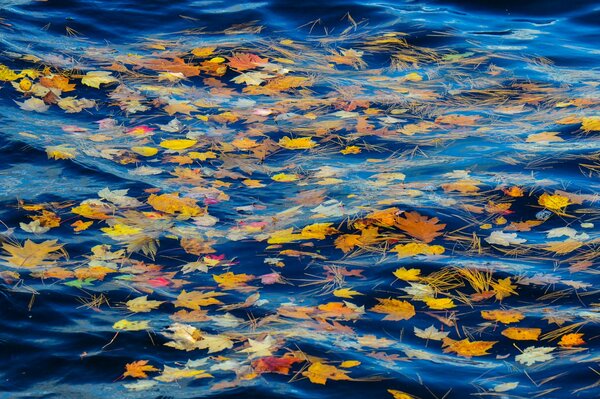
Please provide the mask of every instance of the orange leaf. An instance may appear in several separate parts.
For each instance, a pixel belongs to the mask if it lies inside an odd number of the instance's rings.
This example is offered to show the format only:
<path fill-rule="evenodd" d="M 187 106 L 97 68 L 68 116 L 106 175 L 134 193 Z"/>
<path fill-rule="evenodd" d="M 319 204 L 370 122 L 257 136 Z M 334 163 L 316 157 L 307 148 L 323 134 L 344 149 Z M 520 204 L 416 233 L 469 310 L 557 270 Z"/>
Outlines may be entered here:
<path fill-rule="evenodd" d="M 438 224 L 439 219 L 434 217 L 430 219 L 426 216 L 423 216 L 416 212 L 408 212 L 403 215 L 405 218 L 399 217 L 396 221 L 396 226 L 410 235 L 426 243 L 429 243 L 442 234 L 439 230 L 443 230 L 447 226 L 444 224 Z"/>

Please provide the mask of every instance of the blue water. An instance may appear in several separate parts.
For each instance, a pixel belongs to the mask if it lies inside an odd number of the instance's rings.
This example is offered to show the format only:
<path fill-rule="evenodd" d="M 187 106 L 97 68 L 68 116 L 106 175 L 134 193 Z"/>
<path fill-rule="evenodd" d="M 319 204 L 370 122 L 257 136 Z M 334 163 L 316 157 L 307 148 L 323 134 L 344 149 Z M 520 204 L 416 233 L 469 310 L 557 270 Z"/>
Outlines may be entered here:
<path fill-rule="evenodd" d="M 0 63 L 15 71 L 30 69 L 69 76 L 76 89 L 61 95 L 94 100 L 96 105 L 71 114 L 52 103 L 45 112 L 26 111 L 18 105 L 29 98 L 9 81 L 0 81 L 0 216 L 3 244 L 57 240 L 68 254 L 51 264 L 71 272 L 85 268 L 94 260 L 115 271 L 86 283 L 74 277 L 39 278 L 40 269 L 15 268 L 3 257 L 0 266 L 0 397 L 13 398 L 254 398 L 387 398 L 393 389 L 423 399 L 482 397 L 517 398 L 600 398 L 598 352 L 598 175 L 600 160 L 598 129 L 582 130 L 582 118 L 598 118 L 600 9 L 593 1 L 387 1 L 132 1 L 0 1 Z M 495 279 L 510 278 L 518 295 L 466 304 L 454 309 L 459 320 L 451 327 L 439 321 L 453 312 L 431 310 L 402 290 L 410 285 L 392 277 L 398 267 L 419 268 L 422 275 L 453 268 L 477 268 L 492 272 Z M 371 247 L 346 254 L 334 246 L 337 234 L 357 234 L 354 223 L 374 211 L 391 207 L 439 218 L 447 227 L 432 243 L 446 247 L 445 255 L 399 258 L 387 247 L 411 241 L 380 225 L 390 236 Z M 228 336 L 234 347 L 212 354 L 203 349 L 184 351 L 165 346 L 180 292 L 220 290 L 212 276 L 228 272 L 256 276 L 248 285 L 225 290 L 224 305 L 243 303 L 254 292 L 261 300 L 236 309 L 207 306 L 208 319 L 187 323 L 208 334 Z M 309 85 L 273 93 L 252 93 L 245 84 L 230 81 L 240 74 L 230 69 L 224 74 L 156 79 L 166 69 L 148 67 L 147 60 L 170 60 L 179 56 L 194 65 L 212 57 L 229 57 L 239 51 L 268 58 L 276 70 L 312 80 Z M 517 309 L 527 317 L 517 326 L 542 328 L 542 336 L 567 325 L 584 334 L 585 344 L 572 349 L 557 346 L 558 338 L 515 342 L 499 334 L 506 326 L 481 319 L 480 310 Z M 273 357 L 297 350 L 315 358 L 293 365 L 289 374 L 252 374 L 254 357 L 243 351 L 250 339 L 264 340 L 267 335 L 276 339 Z M 132 386 L 134 378 L 120 379 L 125 364 L 144 359 L 157 368 L 190 366 L 210 373 L 213 377 L 163 382 L 151 371 L 148 386 Z M 355 321 L 334 316 L 295 318 L 281 314 L 288 307 L 312 307 L 345 300 L 331 293 L 342 286 L 364 294 L 346 300 L 366 310 Z M 468 358 L 444 352 L 439 341 L 416 338 L 412 329 L 432 326 L 451 333 L 451 339 L 498 341 L 486 356 Z M 154 215 L 146 200 L 151 193 L 175 193 L 195 200 L 212 218 L 198 220 Z M 126 238 L 110 237 L 99 229 L 136 218 L 139 227 L 159 245 L 155 255 L 132 250 Z M 330 223 L 340 231 L 324 239 L 268 245 L 271 233 L 293 227 L 296 234 L 312 223 Z M 362 364 L 346 369 L 353 381 L 327 381 L 326 385 L 312 383 L 301 374 L 318 360 L 339 367 L 342 361 L 355 360 Z M 417 309 L 411 320 L 391 321 L 371 310 L 381 298 L 409 299 Z M 216 159 L 180 161 L 159 146 L 163 139 L 194 139 L 194 152 L 215 151 Z M 182 238 L 208 242 L 221 261 L 206 271 L 182 272 L 183 264 L 204 260 L 205 254 L 182 250 Z M 575 229 L 581 247 L 561 255 L 543 250 L 549 230 L 565 227 Z M 491 233 L 530 219 L 545 222 L 517 234 L 527 244 L 493 245 L 485 240 Z M 38 212 L 22 206 L 38 204 L 62 217 L 59 225 L 37 235 L 22 228 Z M 541 194 L 570 193 L 566 214 L 547 211 L 549 218 L 539 216 Z M 553 347 L 553 359 L 527 366 L 514 359 L 527 347 Z M 106 220 L 90 219 L 70 212 L 84 201 L 106 204 L 111 211 Z M 131 313 L 123 303 L 140 296 L 166 302 L 149 313 Z M 99 190 L 126 190 L 138 205 L 123 207 L 99 198 Z M 96 89 L 80 82 L 89 71 L 108 71 L 119 80 Z M 280 148 L 280 138 L 311 136 L 319 146 L 301 151 Z M 266 147 L 265 158 L 222 144 L 247 137 Z M 149 329 L 117 332 L 112 326 L 120 320 L 149 321 Z M 170 100 L 194 103 L 193 112 L 168 115 L 164 108 Z M 328 57 L 353 48 L 364 64 L 342 64 Z M 105 244 L 122 254 L 113 258 L 93 258 L 92 247 Z M 477 118 L 465 124 L 441 123 L 435 119 L 452 113 Z M 133 145 L 160 148 L 158 157 L 142 157 L 131 152 Z M 504 215 L 484 210 L 490 202 L 512 204 Z M 461 192 L 445 185 L 475 181 L 478 189 Z M 215 47 L 211 56 L 193 58 L 191 49 Z M 77 234 L 71 223 L 94 220 L 92 227 Z M 527 138 L 550 130 L 557 140 L 536 141 Z M 284 280 L 268 285 L 260 277 L 278 272 Z M 295 175 L 295 182 L 272 181 L 279 172 Z M 71 154 L 66 160 L 49 157 L 52 148 Z M 525 195 L 510 197 L 502 190 L 520 186 Z M 240 116 L 228 122 L 213 117 L 228 111 Z M 380 173 L 403 173 L 405 178 L 377 179 Z M 352 144 L 362 149 L 357 155 L 339 153 Z M 138 110 L 121 98 L 129 96 L 144 106 Z M 233 325 L 221 322 L 228 312 L 238 320 Z M 503 383 L 519 383 L 511 390 L 494 389 Z M 356 125 L 359 118 L 369 125 L 367 134 Z M 457 289 L 467 296 L 474 293 L 467 284 Z M 130 91 L 125 95 L 115 95 L 118 84 Z M 589 262 L 580 272 L 572 269 L 577 262 Z M 251 187 L 246 179 L 260 181 L 265 187 Z M 130 133 L 139 127 L 150 130 L 144 135 Z M 423 80 L 405 80 L 412 72 Z M 481 249 L 470 246 L 478 236 Z M 95 307 L 88 301 L 103 298 Z"/>

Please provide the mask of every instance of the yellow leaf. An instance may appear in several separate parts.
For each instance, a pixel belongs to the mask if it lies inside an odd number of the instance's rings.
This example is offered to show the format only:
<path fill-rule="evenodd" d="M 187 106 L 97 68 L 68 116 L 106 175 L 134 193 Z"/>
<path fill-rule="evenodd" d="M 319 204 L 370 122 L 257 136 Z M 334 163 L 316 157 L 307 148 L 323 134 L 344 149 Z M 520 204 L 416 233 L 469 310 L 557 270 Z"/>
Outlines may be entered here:
<path fill-rule="evenodd" d="M 511 284 L 510 276 L 504 279 L 500 279 L 496 282 L 491 282 L 491 286 L 493 290 L 496 294 L 496 299 L 500 300 L 513 294 L 518 294 L 514 290 L 515 286 Z"/>
<path fill-rule="evenodd" d="M 305 137 L 292 139 L 292 138 L 286 136 L 279 140 L 279 145 L 287 149 L 293 149 L 291 150 L 300 149 L 309 149 L 314 147 L 318 144 L 313 141 L 311 137 Z"/>
<path fill-rule="evenodd" d="M 30 240 L 26 240 L 22 247 L 19 243 L 13 244 L 6 242 L 2 243 L 2 249 L 7 252 L 11 256 L 6 256 L 0 257 L 4 260 L 11 266 L 19 268 L 34 268 L 42 266 L 48 266 L 53 264 L 55 259 L 61 256 L 55 252 L 62 250 L 62 244 L 57 244 L 57 240 L 48 240 L 40 243 L 36 243 Z"/>
<path fill-rule="evenodd" d="M 393 399 L 414 399 L 415 397 L 404 392 L 398 390 L 388 389 L 387 392 L 391 394 L 393 397 Z"/>
<path fill-rule="evenodd" d="M 189 198 L 180 198 L 178 193 L 167 194 L 157 195 L 153 194 L 148 198 L 148 202 L 155 210 L 175 215 L 175 214 L 179 214 L 180 218 L 187 218 L 201 215 L 203 211 L 196 203 L 195 199 Z"/>
<path fill-rule="evenodd" d="M 487 311 L 481 311 L 481 315 L 484 319 L 496 321 L 504 324 L 508 324 L 518 322 L 524 319 L 525 317 L 521 312 L 514 310 L 491 310 Z"/>
<path fill-rule="evenodd" d="M 349 361 L 345 361 L 340 364 L 340 367 L 345 368 L 350 368 L 355 367 L 361 364 L 361 362 L 360 361 L 352 360 L 347 360 Z"/>
<path fill-rule="evenodd" d="M 582 124 L 581 129 L 586 132 L 595 131 L 600 131 L 600 116 L 594 116 L 590 117 L 586 117 L 582 118 L 581 122 Z"/>
<path fill-rule="evenodd" d="M 318 362 L 314 362 L 316 363 L 312 363 L 308 369 L 301 374 L 306 377 L 313 383 L 325 385 L 328 379 L 335 380 L 353 380 L 347 375 L 348 371 L 339 370 L 334 366 L 328 365 Z"/>
<path fill-rule="evenodd" d="M 539 197 L 538 202 L 541 206 L 543 206 L 547 209 L 554 211 L 561 211 L 569 205 L 571 204 L 569 197 L 558 195 L 552 195 L 545 193 Z"/>
<path fill-rule="evenodd" d="M 128 309 L 129 310 L 136 313 L 144 312 L 148 312 L 157 308 L 165 301 L 148 300 L 146 296 L 142 296 L 137 298 L 130 300 L 125 303 Z"/>
<path fill-rule="evenodd" d="M 249 281 L 255 277 L 253 275 L 241 274 L 235 274 L 232 272 L 227 272 L 220 275 L 213 275 L 214 281 L 218 283 L 221 288 L 233 288 L 237 286 L 242 285 Z"/>
<path fill-rule="evenodd" d="M 22 76 L 20 75 L 15 72 L 6 66 L 2 64 L 0 64 L 0 81 L 12 81 L 16 80 Z"/>
<path fill-rule="evenodd" d="M 183 289 L 174 303 L 175 306 L 188 308 L 194 310 L 199 310 L 201 306 L 219 305 L 223 303 L 219 300 L 215 297 L 226 295 L 226 294 L 213 291 L 207 292 L 193 291 L 187 292 Z"/>
<path fill-rule="evenodd" d="M 181 379 L 188 378 L 193 378 L 197 379 L 202 378 L 212 378 L 211 374 L 205 372 L 205 370 L 190 369 L 188 368 L 181 369 L 173 368 L 168 366 L 164 366 L 164 369 L 161 375 L 154 378 L 156 380 L 164 382 L 173 382 Z"/>
<path fill-rule="evenodd" d="M 456 307 L 456 306 L 452 299 L 450 298 L 442 298 L 424 297 L 423 300 L 427 305 L 430 309 L 436 310 L 440 310 L 449 309 Z"/>
<path fill-rule="evenodd" d="M 271 178 L 272 180 L 280 182 L 292 182 L 298 180 L 299 176 L 295 174 L 294 174 L 278 173 L 280 174 L 273 175 Z"/>
<path fill-rule="evenodd" d="M 487 351 L 494 345 L 498 342 L 496 341 L 470 341 L 466 339 L 460 341 L 456 341 L 452 339 L 448 338 L 443 338 L 444 353 L 451 353 L 453 352 L 461 356 L 468 357 L 481 356 L 489 354 Z"/>
<path fill-rule="evenodd" d="M 360 147 L 356 146 L 348 146 L 341 150 L 339 152 L 345 155 L 352 154 L 359 154 L 361 151 Z"/>
<path fill-rule="evenodd" d="M 112 237 L 119 236 L 123 236 L 139 234 L 142 230 L 138 228 L 129 226 L 122 224 L 116 224 L 110 227 L 100 228 L 104 233 Z"/>
<path fill-rule="evenodd" d="M 509 327 L 501 332 L 502 335 L 508 338 L 515 340 L 532 340 L 537 341 L 542 330 L 539 328 L 527 328 L 513 327 Z"/>
<path fill-rule="evenodd" d="M 413 72 L 404 76 L 404 77 L 401 79 L 405 81 L 418 82 L 423 80 L 423 77 L 419 74 L 415 72 Z"/>
<path fill-rule="evenodd" d="M 386 314 L 383 320 L 393 320 L 391 321 L 407 320 L 411 318 L 416 314 L 414 306 L 410 303 L 406 301 L 393 299 L 386 299 L 376 298 L 380 303 L 369 310 L 373 311 L 373 312 Z"/>
<path fill-rule="evenodd" d="M 132 331 L 138 331 L 150 329 L 149 321 L 130 321 L 123 319 L 113 324 L 113 328 L 117 330 Z"/>
<path fill-rule="evenodd" d="M 112 76 L 111 72 L 105 71 L 89 71 L 81 80 L 82 84 L 95 88 L 99 88 L 100 84 L 107 84 L 117 82 L 117 79 Z"/>
<path fill-rule="evenodd" d="M 333 295 L 337 297 L 345 298 L 349 298 L 350 299 L 355 295 L 362 295 L 361 293 L 347 288 L 341 288 L 343 289 L 338 289 L 333 291 Z"/>
<path fill-rule="evenodd" d="M 332 223 L 316 223 L 311 225 L 305 226 L 302 230 L 300 235 L 305 239 L 325 239 L 327 235 L 335 234 L 339 231 L 332 227 Z"/>
<path fill-rule="evenodd" d="M 186 154 L 193 159 L 197 159 L 201 161 L 204 161 L 208 159 L 215 159 L 217 158 L 217 154 L 211 151 L 203 152 L 202 153 L 193 151 Z"/>
<path fill-rule="evenodd" d="M 173 150 L 177 151 L 186 149 L 191 147 L 195 145 L 197 142 L 196 140 L 186 139 L 172 139 L 170 140 L 163 140 L 160 144 L 161 147 L 171 150 Z"/>
<path fill-rule="evenodd" d="M 404 281 L 417 281 L 421 278 L 420 275 L 421 271 L 420 269 L 410 268 L 412 269 L 407 269 L 403 267 L 400 268 L 393 272 L 393 275 L 397 278 Z"/>
<path fill-rule="evenodd" d="M 131 150 L 136 153 L 143 156 L 148 157 L 156 155 L 158 153 L 158 149 L 157 149 L 153 147 L 140 146 L 138 147 L 132 147 Z"/>
<path fill-rule="evenodd" d="M 398 257 L 401 258 L 419 255 L 440 255 L 445 252 L 445 248 L 439 245 L 435 245 L 431 246 L 423 243 L 410 242 L 412 243 L 402 244 L 397 245 L 389 252 L 396 252 Z"/>
<path fill-rule="evenodd" d="M 209 56 L 213 54 L 216 49 L 216 47 L 204 47 L 200 48 L 195 48 L 190 52 L 194 55 L 198 57 L 204 58 Z"/>

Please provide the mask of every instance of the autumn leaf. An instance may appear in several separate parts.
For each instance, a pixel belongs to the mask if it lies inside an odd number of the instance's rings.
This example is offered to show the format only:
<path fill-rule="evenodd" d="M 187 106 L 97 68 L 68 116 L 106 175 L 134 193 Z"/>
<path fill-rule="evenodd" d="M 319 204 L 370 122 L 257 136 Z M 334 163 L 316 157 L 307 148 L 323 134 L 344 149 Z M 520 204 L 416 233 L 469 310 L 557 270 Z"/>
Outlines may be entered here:
<path fill-rule="evenodd" d="M 496 299 L 501 300 L 511 295 L 517 295 L 517 293 L 514 289 L 517 287 L 513 285 L 512 286 L 510 277 L 506 277 L 505 279 L 500 279 L 496 282 L 491 282 L 491 286 L 496 295 Z"/>
<path fill-rule="evenodd" d="M 514 310 L 503 310 L 497 309 L 493 310 L 481 311 L 481 315 L 484 319 L 496 321 L 504 324 L 508 324 L 518 322 L 524 319 L 525 317 L 521 312 Z"/>
<path fill-rule="evenodd" d="M 177 215 L 181 218 L 186 219 L 190 217 L 201 215 L 203 211 L 196 203 L 196 201 L 191 198 L 183 198 L 179 197 L 179 193 L 173 193 L 158 195 L 152 194 L 148 199 L 148 203 L 156 210 L 170 214 Z"/>
<path fill-rule="evenodd" d="M 429 243 L 442 234 L 439 230 L 443 230 L 447 226 L 444 224 L 438 224 L 439 220 L 438 218 L 428 218 L 427 216 L 423 216 L 416 212 L 408 212 L 401 215 L 405 217 L 398 217 L 395 222 L 395 225 L 403 231 L 412 236 L 426 243 Z"/>
<path fill-rule="evenodd" d="M 404 281 L 417 281 L 421 279 L 420 275 L 421 271 L 420 269 L 410 268 L 412 269 L 407 269 L 403 267 L 401 267 L 393 272 L 393 275 L 397 278 Z"/>
<path fill-rule="evenodd" d="M 414 332 L 417 337 L 428 340 L 432 340 L 439 341 L 445 338 L 449 335 L 449 332 L 444 332 L 440 331 L 433 326 L 435 325 L 432 325 L 427 328 L 423 330 L 416 327 L 414 327 Z"/>
<path fill-rule="evenodd" d="M 113 83 L 119 81 L 114 77 L 112 76 L 111 72 L 107 71 L 91 71 L 86 73 L 86 75 L 81 79 L 81 83 L 88 86 L 99 89 L 101 84 L 108 84 Z"/>
<path fill-rule="evenodd" d="M 211 374 L 205 372 L 205 370 L 190 369 L 188 368 L 179 369 L 167 366 L 165 366 L 160 376 L 155 377 L 154 379 L 163 382 L 173 382 L 181 379 L 190 378 L 198 379 L 201 378 L 212 378 Z"/>
<path fill-rule="evenodd" d="M 469 339 L 465 339 L 458 341 L 448 338 L 443 338 L 444 353 L 455 353 L 458 355 L 469 358 L 475 356 L 483 356 L 489 354 L 487 350 L 491 349 L 498 341 L 469 341 Z"/>
<path fill-rule="evenodd" d="M 148 364 L 149 360 L 139 360 L 134 362 L 126 364 L 125 367 L 126 371 L 122 375 L 123 377 L 142 378 L 147 378 L 148 376 L 145 372 L 160 371 L 153 366 Z"/>
<path fill-rule="evenodd" d="M 291 138 L 286 136 L 279 140 L 279 145 L 287 149 L 294 150 L 310 149 L 318 145 L 313 141 L 311 137 Z"/>
<path fill-rule="evenodd" d="M 312 363 L 306 371 L 302 372 L 302 375 L 308 378 L 312 383 L 324 385 L 326 384 L 327 380 L 337 380 L 335 381 L 343 380 L 350 381 L 353 379 L 347 375 L 348 371 L 338 369 L 334 366 L 324 364 L 319 362 L 314 362 L 316 363 Z"/>
<path fill-rule="evenodd" d="M 21 245 L 17 243 L 13 244 L 6 242 L 2 243 L 2 249 L 7 252 L 10 256 L 3 256 L 0 258 L 7 262 L 10 266 L 18 268 L 34 268 L 44 266 L 49 266 L 53 264 L 55 260 L 65 254 L 61 244 L 57 244 L 57 240 L 49 240 L 38 243 L 36 243 L 28 239 Z"/>
<path fill-rule="evenodd" d="M 531 346 L 523 350 L 521 354 L 515 356 L 515 360 L 520 363 L 525 365 L 530 366 L 536 363 L 540 363 L 548 361 L 553 359 L 553 355 L 551 353 L 557 348 L 551 347 L 535 347 Z"/>
<path fill-rule="evenodd" d="M 347 298 L 351 299 L 353 296 L 358 295 L 364 295 L 359 292 L 346 288 L 342 288 L 333 291 L 333 295 L 337 297 L 346 298 Z"/>
<path fill-rule="evenodd" d="M 390 252 L 396 252 L 398 257 L 398 258 L 402 258 L 419 255 L 440 255 L 445 252 L 445 248 L 439 245 L 432 245 L 432 246 L 422 243 L 409 243 L 405 244 L 400 244 L 391 249 Z"/>
<path fill-rule="evenodd" d="M 545 193 L 539 197 L 538 202 L 539 204 L 547 209 L 557 212 L 563 212 L 566 207 L 571 204 L 570 200 L 568 197 L 556 194 L 557 195 L 552 195 Z"/>
<path fill-rule="evenodd" d="M 227 63 L 230 67 L 239 71 L 242 71 L 256 68 L 256 67 L 268 62 L 268 58 L 261 58 L 255 54 L 247 53 L 234 53 L 233 57 L 228 57 L 229 62 Z"/>
<path fill-rule="evenodd" d="M 584 334 L 580 333 L 571 333 L 563 335 L 558 343 L 558 345 L 564 348 L 571 348 L 571 347 L 584 345 L 586 343 L 583 339 Z"/>
<path fill-rule="evenodd" d="M 146 296 L 142 296 L 137 298 L 130 300 L 125 303 L 128 309 L 129 310 L 136 313 L 149 312 L 159 307 L 165 301 L 148 300 Z"/>
<path fill-rule="evenodd" d="M 113 324 L 113 328 L 116 330 L 133 331 L 137 331 L 146 330 L 150 329 L 149 323 L 150 322 L 146 320 L 142 321 L 131 321 L 123 319 Z"/>
<path fill-rule="evenodd" d="M 542 331 L 540 328 L 535 328 L 511 327 L 506 329 L 501 332 L 502 335 L 514 340 L 530 340 L 537 341 Z"/>
<path fill-rule="evenodd" d="M 206 292 L 194 291 L 189 292 L 182 290 L 174 303 L 175 306 L 188 308 L 194 310 L 199 310 L 201 307 L 213 305 L 219 305 L 223 303 L 219 300 L 215 298 L 226 294 L 213 291 Z"/>
<path fill-rule="evenodd" d="M 288 375 L 293 364 L 303 362 L 303 359 L 296 357 L 292 354 L 287 354 L 282 357 L 269 356 L 263 357 L 252 362 L 252 366 L 257 373 L 275 373 L 279 374 Z"/>
<path fill-rule="evenodd" d="M 394 299 L 387 299 L 375 298 L 380 302 L 372 308 L 370 310 L 377 313 L 382 313 L 387 315 L 383 319 L 385 320 L 397 321 L 402 320 L 407 320 L 411 318 L 416 314 L 415 309 L 413 305 L 406 301 Z"/>
<path fill-rule="evenodd" d="M 424 297 L 423 300 L 427 305 L 430 309 L 437 310 L 441 310 L 454 308 L 457 306 L 451 298 L 442 298 Z"/>
<path fill-rule="evenodd" d="M 172 139 L 168 140 L 163 140 L 160 144 L 161 147 L 171 150 L 178 151 L 186 149 L 191 147 L 195 145 L 197 142 L 196 140 L 186 139 Z"/>

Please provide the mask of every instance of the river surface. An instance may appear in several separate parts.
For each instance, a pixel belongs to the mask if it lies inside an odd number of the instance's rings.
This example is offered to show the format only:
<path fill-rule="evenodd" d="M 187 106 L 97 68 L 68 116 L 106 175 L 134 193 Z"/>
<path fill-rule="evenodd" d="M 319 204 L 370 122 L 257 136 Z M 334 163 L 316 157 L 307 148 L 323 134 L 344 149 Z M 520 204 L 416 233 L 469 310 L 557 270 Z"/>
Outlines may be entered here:
<path fill-rule="evenodd" d="M 600 61 L 600 9 L 596 1 L 275 1 L 0 0 L 0 394 L 0 398 L 460 398 L 600 398 L 599 285 Z"/>

